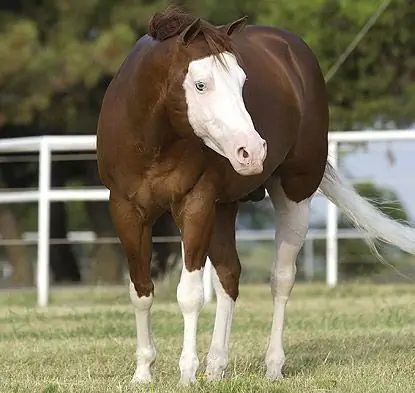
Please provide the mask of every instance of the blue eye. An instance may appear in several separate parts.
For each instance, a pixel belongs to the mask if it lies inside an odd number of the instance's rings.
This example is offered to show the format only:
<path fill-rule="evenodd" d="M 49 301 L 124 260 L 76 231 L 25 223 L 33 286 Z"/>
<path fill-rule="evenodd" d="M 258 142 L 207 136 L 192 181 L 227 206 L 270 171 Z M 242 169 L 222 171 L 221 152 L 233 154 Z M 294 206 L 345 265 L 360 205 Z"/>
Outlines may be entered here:
<path fill-rule="evenodd" d="M 201 92 L 205 90 L 206 90 L 206 84 L 204 82 L 200 81 L 199 81 L 195 83 L 195 86 L 198 91 Z"/>

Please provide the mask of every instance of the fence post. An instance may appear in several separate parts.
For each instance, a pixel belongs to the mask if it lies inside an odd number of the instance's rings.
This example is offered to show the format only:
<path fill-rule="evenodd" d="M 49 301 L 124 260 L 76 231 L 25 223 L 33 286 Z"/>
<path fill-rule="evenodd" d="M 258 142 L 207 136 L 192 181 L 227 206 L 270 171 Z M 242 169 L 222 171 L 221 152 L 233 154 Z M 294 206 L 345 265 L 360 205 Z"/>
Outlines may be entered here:
<path fill-rule="evenodd" d="M 337 214 L 337 207 L 335 204 L 328 200 L 326 229 L 327 233 L 326 242 L 326 282 L 329 287 L 333 287 L 337 285 L 338 279 L 338 237 Z M 328 148 L 328 158 L 331 164 L 335 168 L 337 168 L 338 154 L 338 145 L 336 141 L 330 141 Z"/>
<path fill-rule="evenodd" d="M 47 140 L 43 136 L 40 142 L 39 157 L 39 189 L 38 212 L 38 233 L 37 256 L 37 282 L 38 306 L 42 307 L 48 305 L 49 285 L 49 238 L 50 232 L 49 228 L 50 224 L 50 204 L 49 197 L 51 170 L 51 154 L 50 147 Z"/>

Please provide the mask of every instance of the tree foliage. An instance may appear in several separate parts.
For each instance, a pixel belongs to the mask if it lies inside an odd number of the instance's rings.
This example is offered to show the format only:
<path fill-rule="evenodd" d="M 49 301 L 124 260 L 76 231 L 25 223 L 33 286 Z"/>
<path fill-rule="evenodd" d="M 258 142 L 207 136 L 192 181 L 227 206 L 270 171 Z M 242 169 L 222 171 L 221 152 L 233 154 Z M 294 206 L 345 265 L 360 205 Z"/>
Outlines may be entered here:
<path fill-rule="evenodd" d="M 83 128 L 89 133 L 94 133 L 93 121 L 89 121 L 91 117 L 96 119 L 97 109 L 93 108 L 92 113 L 88 113 L 88 92 L 97 94 L 95 90 L 105 76 L 114 74 L 128 51 L 139 35 L 143 33 L 148 18 L 159 8 L 157 2 L 136 1 L 76 0 L 58 0 L 28 1 L 21 0 L 6 2 L 0 6 L 0 78 L 1 96 L 0 100 L 3 122 L 22 123 L 30 123 L 40 117 L 44 124 L 54 123 L 75 132 Z"/>
<path fill-rule="evenodd" d="M 149 17 L 157 10 L 163 9 L 168 2 L 160 0 L 122 0 L 115 2 L 107 0 L 5 0 L 0 5 L 0 109 L 2 123 L 29 123 L 39 118 L 46 123 L 56 123 L 71 132 L 94 132 L 97 110 L 103 93 L 102 82 L 116 71 L 135 40 L 145 32 Z M 393 125 L 405 127 L 413 123 L 413 108 L 415 104 L 415 40 L 415 2 L 406 0 L 393 1 L 328 84 L 332 117 L 332 129 L 349 129 Z M 379 5 L 379 0 L 364 0 L 357 2 L 342 0 L 298 0 L 294 1 L 240 0 L 191 0 L 177 2 L 220 25 L 246 13 L 252 23 L 273 25 L 287 28 L 301 35 L 316 53 L 324 73 L 329 70 Z"/>
<path fill-rule="evenodd" d="M 331 110 L 331 129 L 336 130 L 362 129 L 368 127 L 407 127 L 414 124 L 413 110 L 415 103 L 415 42 L 413 38 L 415 34 L 415 2 L 406 0 L 397 0 L 391 2 L 384 12 L 330 81 L 328 87 Z M 379 0 L 348 1 L 344 0 L 297 0 L 292 2 L 286 1 L 265 2 L 265 10 L 259 13 L 257 19 L 259 23 L 283 26 L 301 35 L 316 53 L 325 74 L 342 54 L 380 4 Z"/>

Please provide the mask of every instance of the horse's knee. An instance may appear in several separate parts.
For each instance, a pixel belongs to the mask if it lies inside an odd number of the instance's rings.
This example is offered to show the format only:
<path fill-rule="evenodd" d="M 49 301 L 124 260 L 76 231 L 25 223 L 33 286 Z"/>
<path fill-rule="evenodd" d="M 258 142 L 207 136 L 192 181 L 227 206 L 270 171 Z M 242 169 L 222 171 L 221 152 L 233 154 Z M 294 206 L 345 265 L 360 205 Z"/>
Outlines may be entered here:
<path fill-rule="evenodd" d="M 136 310 L 147 310 L 151 308 L 153 301 L 153 290 L 154 288 L 153 283 L 142 286 L 141 284 L 135 284 L 130 281 L 130 285 L 129 289 L 130 299 L 131 303 Z M 141 297 L 140 294 L 144 294 Z"/>
<path fill-rule="evenodd" d="M 203 280 L 203 274 L 202 270 L 195 270 L 190 272 L 184 267 L 177 289 L 177 300 L 180 307 L 183 313 L 191 313 L 199 311 L 202 306 L 204 301 Z"/>
<path fill-rule="evenodd" d="M 215 291 L 222 290 L 230 297 L 235 301 L 236 301 L 239 295 L 239 280 L 241 272 L 241 267 L 239 262 L 231 265 L 215 265 L 216 275 L 213 276 L 215 288 Z"/>

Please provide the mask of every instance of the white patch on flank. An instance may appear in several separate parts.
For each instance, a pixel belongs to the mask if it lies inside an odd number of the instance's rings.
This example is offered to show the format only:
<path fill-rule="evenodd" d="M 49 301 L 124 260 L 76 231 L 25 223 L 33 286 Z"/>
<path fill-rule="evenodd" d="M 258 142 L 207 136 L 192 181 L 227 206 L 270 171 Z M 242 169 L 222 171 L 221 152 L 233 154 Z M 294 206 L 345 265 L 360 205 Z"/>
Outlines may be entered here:
<path fill-rule="evenodd" d="M 130 295 L 130 299 L 135 311 L 136 322 L 137 342 L 136 356 L 137 360 L 136 370 L 132 379 L 132 383 L 141 382 L 151 382 L 152 378 L 150 369 L 156 357 L 156 351 L 152 336 L 151 325 L 151 318 L 150 311 L 153 301 L 153 296 L 152 294 L 148 297 L 143 296 L 139 298 L 133 284 L 130 280 L 130 285 L 129 289 Z"/>
<path fill-rule="evenodd" d="M 283 346 L 283 337 L 285 310 L 288 299 L 294 284 L 296 271 L 296 260 L 299 252 L 305 240 L 308 229 L 308 225 L 311 197 L 298 203 L 293 202 L 287 198 L 280 184 L 279 179 L 271 178 L 266 185 L 269 194 L 277 216 L 277 228 L 275 238 L 277 255 L 276 260 L 273 266 L 271 276 L 271 291 L 274 306 L 273 317 L 270 340 L 266 356 L 266 364 L 267 368 L 266 375 L 271 380 L 282 377 L 282 370 L 285 360 L 285 356 Z"/>
<path fill-rule="evenodd" d="M 190 62 L 186 76 L 183 83 L 188 110 L 188 119 L 196 135 L 200 137 L 206 145 L 229 160 L 236 172 L 242 175 L 251 175 L 261 173 L 263 169 L 263 162 L 267 155 L 266 143 L 256 131 L 250 115 L 245 107 L 242 92 L 246 77 L 245 73 L 238 63 L 235 56 L 227 51 L 221 54 L 225 67 L 213 55 Z"/>
<path fill-rule="evenodd" d="M 207 358 L 207 364 L 206 373 L 208 380 L 216 380 L 222 377 L 228 363 L 229 342 L 235 301 L 228 295 L 224 289 L 214 268 L 212 268 L 212 279 L 216 294 L 216 299 L 217 303 L 214 329 L 210 349 Z"/>
<path fill-rule="evenodd" d="M 196 350 L 196 340 L 198 317 L 204 301 L 203 280 L 203 269 L 189 272 L 186 268 L 184 263 L 179 284 L 177 288 L 177 297 L 178 303 L 183 315 L 184 324 L 183 347 L 179 363 L 181 374 L 180 382 L 183 384 L 188 384 L 196 381 L 196 372 L 199 366 L 199 361 Z"/>

